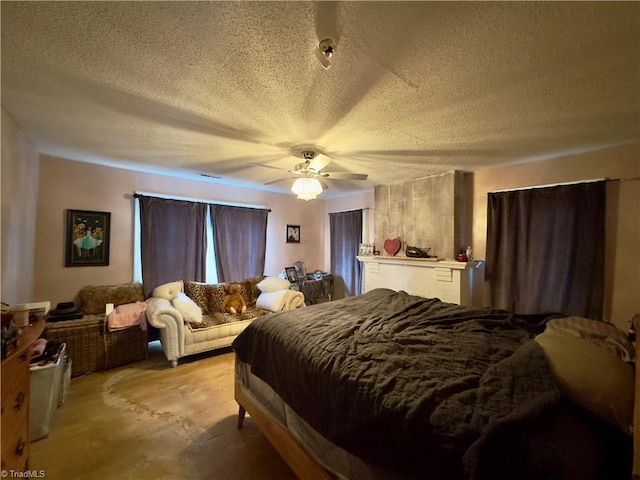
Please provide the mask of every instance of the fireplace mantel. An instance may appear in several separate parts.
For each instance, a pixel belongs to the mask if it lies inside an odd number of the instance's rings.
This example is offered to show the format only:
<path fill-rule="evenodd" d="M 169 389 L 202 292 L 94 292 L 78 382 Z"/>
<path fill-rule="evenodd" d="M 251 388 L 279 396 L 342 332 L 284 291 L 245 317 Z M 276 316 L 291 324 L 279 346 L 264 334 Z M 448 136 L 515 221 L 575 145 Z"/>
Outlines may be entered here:
<path fill-rule="evenodd" d="M 479 270 L 484 262 L 478 261 L 465 262 L 449 261 L 436 261 L 432 259 L 424 259 L 405 257 L 375 256 L 358 256 L 357 258 L 364 266 L 363 285 L 363 293 L 376 288 L 388 288 L 396 290 L 403 290 L 410 294 L 439 299 L 445 302 L 466 305 L 472 305 L 473 293 L 473 284 L 481 276 Z"/>

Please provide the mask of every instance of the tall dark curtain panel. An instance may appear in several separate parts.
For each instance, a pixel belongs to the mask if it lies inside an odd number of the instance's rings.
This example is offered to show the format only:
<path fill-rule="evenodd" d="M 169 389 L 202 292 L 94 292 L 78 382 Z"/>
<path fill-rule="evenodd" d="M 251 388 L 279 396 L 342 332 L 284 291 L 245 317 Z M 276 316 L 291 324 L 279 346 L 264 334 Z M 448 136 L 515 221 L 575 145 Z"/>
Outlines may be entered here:
<path fill-rule="evenodd" d="M 204 282 L 205 277 L 206 259 L 206 204 L 144 196 L 140 196 L 141 243 L 142 273 L 145 295 L 149 296 L 156 286 L 177 280 Z"/>
<path fill-rule="evenodd" d="M 361 291 L 361 270 L 359 262 L 356 257 L 362 237 L 362 210 L 355 210 L 346 212 L 330 213 L 330 254 L 331 272 L 334 277 L 335 290 L 338 290 L 337 297 L 339 299 L 339 288 L 344 287 L 344 297 L 358 295 Z"/>
<path fill-rule="evenodd" d="M 254 276 L 263 275 L 265 262 L 266 248 L 266 238 L 268 214 L 267 209 L 262 209 L 216 205 L 212 205 L 211 212 L 218 279 L 220 282 L 237 281 Z"/>
<path fill-rule="evenodd" d="M 495 193 L 489 193 L 486 270 L 491 305 L 520 313 L 554 312 L 596 319 L 602 319 L 604 291 L 605 215 L 605 181 Z"/>

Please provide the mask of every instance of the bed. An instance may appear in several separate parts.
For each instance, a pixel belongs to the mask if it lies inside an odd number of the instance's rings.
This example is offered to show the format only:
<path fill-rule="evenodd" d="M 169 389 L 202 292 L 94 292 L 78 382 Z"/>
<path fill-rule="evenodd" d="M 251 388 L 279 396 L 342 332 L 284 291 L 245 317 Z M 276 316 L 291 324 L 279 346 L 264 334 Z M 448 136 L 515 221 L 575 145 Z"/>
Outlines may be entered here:
<path fill-rule="evenodd" d="M 635 350 L 624 333 L 607 323 L 552 315 L 516 315 L 499 309 L 466 307 L 386 289 L 376 289 L 362 295 L 287 312 L 274 313 L 255 320 L 232 344 L 236 355 L 235 396 L 239 406 L 238 428 L 247 412 L 300 478 L 399 479 L 419 478 L 444 479 L 630 478 L 634 456 L 632 436 Z"/>

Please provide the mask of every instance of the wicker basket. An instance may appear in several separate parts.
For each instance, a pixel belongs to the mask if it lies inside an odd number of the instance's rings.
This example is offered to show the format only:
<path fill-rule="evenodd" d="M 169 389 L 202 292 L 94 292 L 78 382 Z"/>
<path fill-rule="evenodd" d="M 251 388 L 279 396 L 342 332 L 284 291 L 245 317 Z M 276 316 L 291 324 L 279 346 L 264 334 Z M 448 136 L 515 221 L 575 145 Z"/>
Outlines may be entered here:
<path fill-rule="evenodd" d="M 56 340 L 67 344 L 67 353 L 72 361 L 72 377 L 89 372 L 94 372 L 132 362 L 142 360 L 148 357 L 147 331 L 143 330 L 137 325 L 126 329 L 112 332 L 108 331 L 103 313 L 96 315 L 86 315 L 81 319 L 46 323 L 44 337 L 50 340 Z"/>

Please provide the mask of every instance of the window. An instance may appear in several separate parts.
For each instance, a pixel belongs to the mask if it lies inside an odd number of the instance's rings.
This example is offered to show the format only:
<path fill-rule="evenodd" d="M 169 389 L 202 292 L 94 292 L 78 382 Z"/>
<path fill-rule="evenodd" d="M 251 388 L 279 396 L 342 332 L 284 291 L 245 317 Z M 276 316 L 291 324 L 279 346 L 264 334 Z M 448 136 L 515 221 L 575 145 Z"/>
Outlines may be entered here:
<path fill-rule="evenodd" d="M 356 257 L 359 245 L 362 241 L 363 225 L 363 210 L 355 210 L 346 212 L 330 213 L 330 229 L 331 271 L 334 277 L 334 292 L 336 292 L 336 298 L 357 295 L 361 292 L 361 269 L 360 264 Z"/>
<path fill-rule="evenodd" d="M 143 282 L 142 271 L 141 243 L 140 206 L 139 198 L 136 196 L 134 203 L 134 248 L 133 271 L 133 282 Z M 205 283 L 213 284 L 218 282 L 218 278 L 213 241 L 213 229 L 210 215 L 206 215 L 206 238 Z"/>
<path fill-rule="evenodd" d="M 596 319 L 602 319 L 604 292 L 605 181 L 493 193 L 488 196 L 487 250 L 486 275 L 488 280 L 490 301 L 492 306 L 520 313 L 554 312 Z"/>
<path fill-rule="evenodd" d="M 155 286 L 180 279 L 187 281 L 203 281 L 209 283 L 238 280 L 263 273 L 266 239 L 266 222 L 268 211 L 264 208 L 211 205 L 205 202 L 137 194 L 135 205 L 136 228 L 134 254 L 134 280 L 144 282 L 145 294 L 149 295 Z"/>

